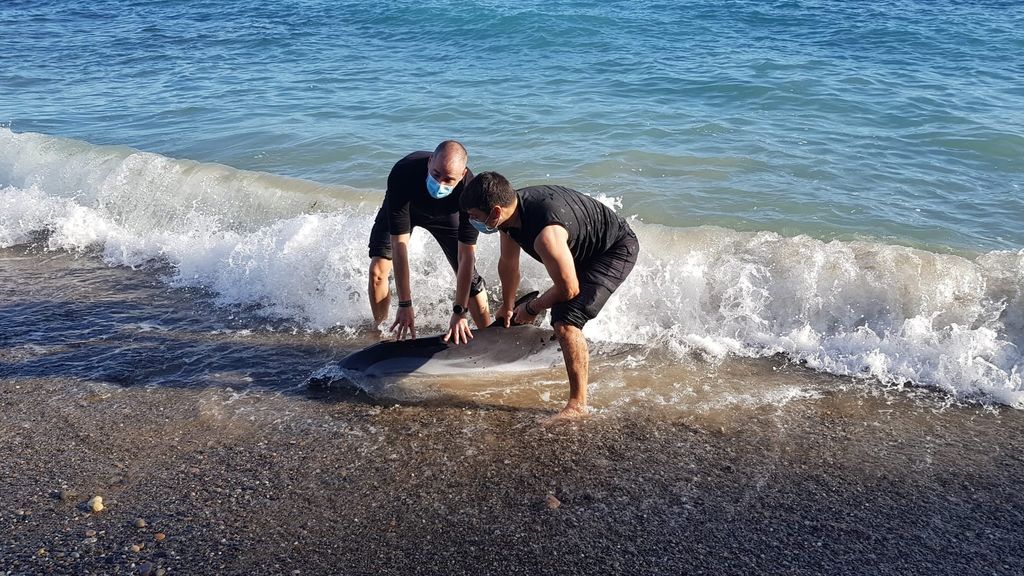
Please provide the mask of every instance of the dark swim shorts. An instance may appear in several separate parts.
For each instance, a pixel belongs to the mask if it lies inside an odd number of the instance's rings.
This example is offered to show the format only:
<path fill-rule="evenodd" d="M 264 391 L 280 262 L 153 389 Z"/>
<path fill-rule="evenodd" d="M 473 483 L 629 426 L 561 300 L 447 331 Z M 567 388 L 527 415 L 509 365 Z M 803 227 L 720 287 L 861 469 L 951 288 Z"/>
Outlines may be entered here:
<path fill-rule="evenodd" d="M 387 211 L 382 207 L 378 212 L 371 230 L 368 246 L 369 258 L 375 258 L 379 257 L 392 261 L 391 239 Z M 430 232 L 438 243 L 453 270 L 457 272 L 458 266 L 458 229 L 454 227 L 430 225 L 432 226 L 421 226 Z M 471 285 L 470 295 L 475 296 L 486 289 L 486 283 L 474 267 L 474 273 Z"/>
<path fill-rule="evenodd" d="M 551 324 L 564 323 L 581 329 L 590 320 L 596 317 L 611 295 L 621 284 L 632 271 L 639 253 L 639 243 L 634 233 L 631 231 L 602 254 L 594 258 L 581 270 L 577 270 L 580 292 L 571 300 L 557 304 L 551 308 Z"/>

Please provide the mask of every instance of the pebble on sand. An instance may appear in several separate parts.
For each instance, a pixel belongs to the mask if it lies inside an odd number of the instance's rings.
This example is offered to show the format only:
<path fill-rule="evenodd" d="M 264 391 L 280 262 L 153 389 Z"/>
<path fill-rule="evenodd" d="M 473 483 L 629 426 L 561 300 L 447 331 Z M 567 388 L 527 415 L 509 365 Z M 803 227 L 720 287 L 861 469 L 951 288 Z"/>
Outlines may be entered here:
<path fill-rule="evenodd" d="M 560 500 L 559 500 L 552 494 L 548 494 L 545 499 L 546 505 L 548 508 L 553 510 L 559 508 L 561 504 Z"/>
<path fill-rule="evenodd" d="M 85 537 L 90 538 L 95 537 L 97 533 L 96 530 L 90 529 L 85 532 Z"/>
<path fill-rule="evenodd" d="M 139 553 L 142 549 L 143 548 L 141 544 L 133 544 L 130 548 L 133 553 Z"/>
<path fill-rule="evenodd" d="M 103 498 L 98 495 L 91 498 L 88 502 L 88 506 L 91 511 L 95 513 L 101 512 L 104 508 L 103 502 Z"/>
<path fill-rule="evenodd" d="M 154 540 L 158 542 L 165 540 L 166 536 L 164 532 L 159 532 L 154 535 Z"/>
<path fill-rule="evenodd" d="M 137 518 L 134 522 L 134 526 L 137 528 L 141 529 L 146 527 L 147 525 L 146 521 L 142 518 Z"/>

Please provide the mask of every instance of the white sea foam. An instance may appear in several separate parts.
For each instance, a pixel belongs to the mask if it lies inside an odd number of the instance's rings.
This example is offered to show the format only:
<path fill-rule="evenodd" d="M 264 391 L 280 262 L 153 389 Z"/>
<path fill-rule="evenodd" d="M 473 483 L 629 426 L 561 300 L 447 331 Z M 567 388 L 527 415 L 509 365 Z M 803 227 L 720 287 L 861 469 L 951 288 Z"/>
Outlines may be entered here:
<path fill-rule="evenodd" d="M 872 242 L 825 242 L 804 236 L 785 237 L 769 232 L 750 233 L 710 227 L 680 229 L 632 221 L 643 248 L 634 273 L 585 331 L 591 339 L 647 344 L 679 354 L 765 356 L 779 353 L 823 371 L 901 385 L 907 383 L 941 388 L 961 398 L 983 398 L 1024 409 L 1021 347 L 1024 343 L 1024 251 L 996 251 L 970 258 Z M 170 284 L 208 288 L 225 304 L 256 305 L 263 314 L 294 319 L 313 330 L 366 325 L 366 241 L 380 195 L 159 156 L 116 147 L 105 147 L 0 128 L 0 247 L 26 243 L 43 233 L 49 250 L 96 251 L 111 265 L 142 266 L 157 262 L 171 266 Z M 438 330 L 446 323 L 454 276 L 436 244 L 421 232 L 412 240 L 413 288 L 421 330 Z M 479 247 L 479 270 L 496 286 L 497 242 L 484 236 Z M 549 282 L 541 265 L 523 257 L 523 289 L 545 288 Z"/>

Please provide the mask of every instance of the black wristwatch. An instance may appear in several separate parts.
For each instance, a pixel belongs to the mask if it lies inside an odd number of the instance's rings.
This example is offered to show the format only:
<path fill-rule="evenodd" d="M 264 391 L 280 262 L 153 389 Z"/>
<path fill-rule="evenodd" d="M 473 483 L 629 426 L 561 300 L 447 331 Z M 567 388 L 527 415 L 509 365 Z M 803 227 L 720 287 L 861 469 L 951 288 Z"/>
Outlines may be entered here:
<path fill-rule="evenodd" d="M 453 313 L 459 315 L 464 315 L 468 312 L 467 308 L 459 304 L 454 304 L 452 310 Z"/>

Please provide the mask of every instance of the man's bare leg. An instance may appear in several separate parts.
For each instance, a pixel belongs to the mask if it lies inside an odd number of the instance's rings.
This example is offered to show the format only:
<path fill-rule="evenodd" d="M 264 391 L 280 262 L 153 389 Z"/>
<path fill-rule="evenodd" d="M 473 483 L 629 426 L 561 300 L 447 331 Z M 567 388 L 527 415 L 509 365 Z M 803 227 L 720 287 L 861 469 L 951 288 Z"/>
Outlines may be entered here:
<path fill-rule="evenodd" d="M 568 377 L 570 390 L 567 404 L 556 416 L 548 421 L 568 420 L 580 418 L 588 413 L 587 402 L 587 393 L 589 362 L 589 350 L 581 329 L 564 323 L 559 322 L 554 325 L 554 330 L 561 347 Z"/>
<path fill-rule="evenodd" d="M 392 268 L 392 260 L 380 257 L 373 257 L 369 269 L 368 294 L 375 327 L 387 317 L 390 305 L 390 290 L 389 279 Z"/>
<path fill-rule="evenodd" d="M 486 290 L 480 292 L 475 296 L 471 296 L 469 304 L 470 312 L 475 324 L 478 329 L 491 325 L 491 321 Z"/>

